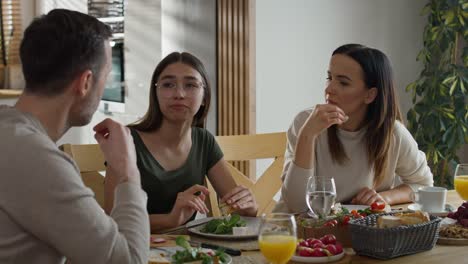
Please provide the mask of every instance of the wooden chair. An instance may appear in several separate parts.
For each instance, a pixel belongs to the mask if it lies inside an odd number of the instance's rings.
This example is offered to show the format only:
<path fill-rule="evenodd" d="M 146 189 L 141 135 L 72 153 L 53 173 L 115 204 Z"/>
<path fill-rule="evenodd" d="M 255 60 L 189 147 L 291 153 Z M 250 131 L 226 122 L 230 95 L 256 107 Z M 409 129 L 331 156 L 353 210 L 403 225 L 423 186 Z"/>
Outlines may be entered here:
<path fill-rule="evenodd" d="M 229 163 L 229 169 L 233 177 L 237 184 L 250 188 L 254 195 L 259 206 L 258 215 L 271 212 L 276 203 L 273 198 L 280 189 L 282 184 L 281 175 L 283 169 L 284 157 L 286 147 L 287 139 L 285 131 L 280 133 L 273 133 L 250 135 L 228 136 L 218 136 L 216 139 L 224 154 L 224 159 L 228 161 L 245 161 L 261 159 L 274 158 L 273 162 L 259 178 L 255 182 Z M 215 195 L 210 195 L 209 199 L 212 215 L 216 217 L 221 215 L 219 210 L 218 199 Z M 215 193 L 212 185 L 208 183 L 208 187 L 211 193 Z"/>
<path fill-rule="evenodd" d="M 95 194 L 95 198 L 100 205 L 104 208 L 104 177 L 98 172 L 107 170 L 104 164 L 105 159 L 101 150 L 98 144 L 89 144 L 79 145 L 65 144 L 61 146 L 60 145 L 60 149 L 69 155 L 77 164 L 79 168 L 84 184 L 91 189 Z"/>

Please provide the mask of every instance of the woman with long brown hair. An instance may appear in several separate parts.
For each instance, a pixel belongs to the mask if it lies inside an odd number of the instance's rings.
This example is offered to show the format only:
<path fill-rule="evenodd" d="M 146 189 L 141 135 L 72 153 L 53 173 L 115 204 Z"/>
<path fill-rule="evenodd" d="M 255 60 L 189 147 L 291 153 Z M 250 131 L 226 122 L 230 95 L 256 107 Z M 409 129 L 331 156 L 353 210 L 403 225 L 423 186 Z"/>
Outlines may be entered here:
<path fill-rule="evenodd" d="M 223 158 L 223 154 L 214 137 L 204 127 L 210 104 L 211 92 L 205 68 L 200 60 L 188 53 L 174 52 L 165 57 L 157 66 L 152 77 L 150 89 L 150 99 L 148 111 L 140 121 L 129 126 L 134 140 L 137 157 L 137 163 L 141 176 L 142 187 L 148 193 L 148 200 L 147 209 L 150 216 L 151 230 L 155 231 L 181 225 L 194 218 L 197 212 L 208 213 L 208 209 L 204 202 L 209 190 L 203 185 L 206 174 L 221 200 L 243 215 L 256 216 L 257 206 L 254 196 L 247 188 L 236 185 Z M 109 214 L 113 206 L 113 192 L 115 183 L 106 182 L 105 209 Z"/>
<path fill-rule="evenodd" d="M 433 178 L 423 152 L 419 151 L 417 144 L 409 132 L 402 123 L 398 104 L 393 84 L 393 75 L 390 62 L 385 54 L 378 50 L 357 44 L 346 44 L 333 51 L 328 70 L 327 85 L 325 91 L 326 103 L 317 105 L 299 113 L 288 131 L 288 142 L 284 169 L 282 177 L 284 182 L 281 192 L 281 200 L 276 209 L 297 212 L 304 211 L 307 207 L 305 198 L 307 178 L 314 175 L 334 177 L 337 191 L 336 202 L 369 205 L 377 201 L 393 204 L 403 203 L 411 201 L 412 192 L 421 186 L 433 185 Z M 395 180 L 403 182 L 395 186 Z"/>

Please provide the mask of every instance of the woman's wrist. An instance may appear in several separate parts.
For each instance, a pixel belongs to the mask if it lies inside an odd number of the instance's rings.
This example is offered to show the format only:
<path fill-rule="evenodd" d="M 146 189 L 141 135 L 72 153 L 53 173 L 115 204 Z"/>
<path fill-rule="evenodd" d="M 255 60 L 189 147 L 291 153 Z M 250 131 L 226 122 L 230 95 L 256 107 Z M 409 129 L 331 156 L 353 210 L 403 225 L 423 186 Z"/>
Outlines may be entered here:
<path fill-rule="evenodd" d="M 391 195 L 389 195 L 388 191 L 384 191 L 377 194 L 380 195 L 380 196 L 384 201 L 386 204 L 392 205 L 392 202 Z"/>
<path fill-rule="evenodd" d="M 315 144 L 316 136 L 313 135 L 308 133 L 300 133 L 300 134 L 297 141 L 294 160 L 293 159 L 294 164 L 302 168 L 306 169 L 310 169 L 313 167 L 314 153 Z"/>
<path fill-rule="evenodd" d="M 299 132 L 298 135 L 297 139 L 298 142 L 301 141 L 305 143 L 306 142 L 314 142 L 318 135 L 318 133 L 312 132 L 304 127 L 302 127 Z"/>
<path fill-rule="evenodd" d="M 379 194 L 386 202 L 387 203 L 391 205 L 398 204 L 407 203 L 411 202 L 411 197 L 412 189 L 406 184 L 402 184 L 390 190 L 389 190 L 381 192 Z"/>

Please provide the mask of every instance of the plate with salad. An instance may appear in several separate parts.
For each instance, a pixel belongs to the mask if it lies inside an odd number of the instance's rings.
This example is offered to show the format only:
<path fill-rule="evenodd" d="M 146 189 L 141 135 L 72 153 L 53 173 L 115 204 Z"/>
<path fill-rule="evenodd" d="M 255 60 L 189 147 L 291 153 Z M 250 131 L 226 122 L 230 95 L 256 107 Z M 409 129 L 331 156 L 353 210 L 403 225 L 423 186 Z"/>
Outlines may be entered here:
<path fill-rule="evenodd" d="M 216 218 L 208 218 L 206 223 L 202 225 L 196 226 L 188 229 L 189 232 L 198 235 L 211 238 L 224 239 L 244 239 L 253 238 L 257 237 L 261 219 L 253 217 L 245 217 L 234 214 L 228 216 Z M 190 221 L 186 226 L 191 226 Z"/>

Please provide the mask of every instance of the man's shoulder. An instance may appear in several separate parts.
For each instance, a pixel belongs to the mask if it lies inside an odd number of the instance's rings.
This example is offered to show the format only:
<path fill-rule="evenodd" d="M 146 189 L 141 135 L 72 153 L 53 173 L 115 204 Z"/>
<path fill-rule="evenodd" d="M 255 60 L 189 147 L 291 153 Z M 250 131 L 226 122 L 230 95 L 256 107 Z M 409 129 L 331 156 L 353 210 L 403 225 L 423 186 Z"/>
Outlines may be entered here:
<path fill-rule="evenodd" d="M 0 164 L 3 169 L 15 170 L 19 165 L 32 170 L 39 168 L 44 168 L 50 165 L 64 166 L 74 166 L 71 158 L 63 152 L 59 150 L 55 143 L 51 140 L 42 127 L 36 120 L 32 119 L 26 115 L 22 114 L 10 109 L 0 109 L 0 150 Z"/>
<path fill-rule="evenodd" d="M 4 142 L 7 138 L 13 140 L 18 139 L 23 137 L 40 133 L 44 134 L 46 132 L 42 126 L 36 119 L 29 115 L 21 112 L 17 110 L 13 107 L 3 106 L 3 104 L 0 108 L 0 135 Z"/>

